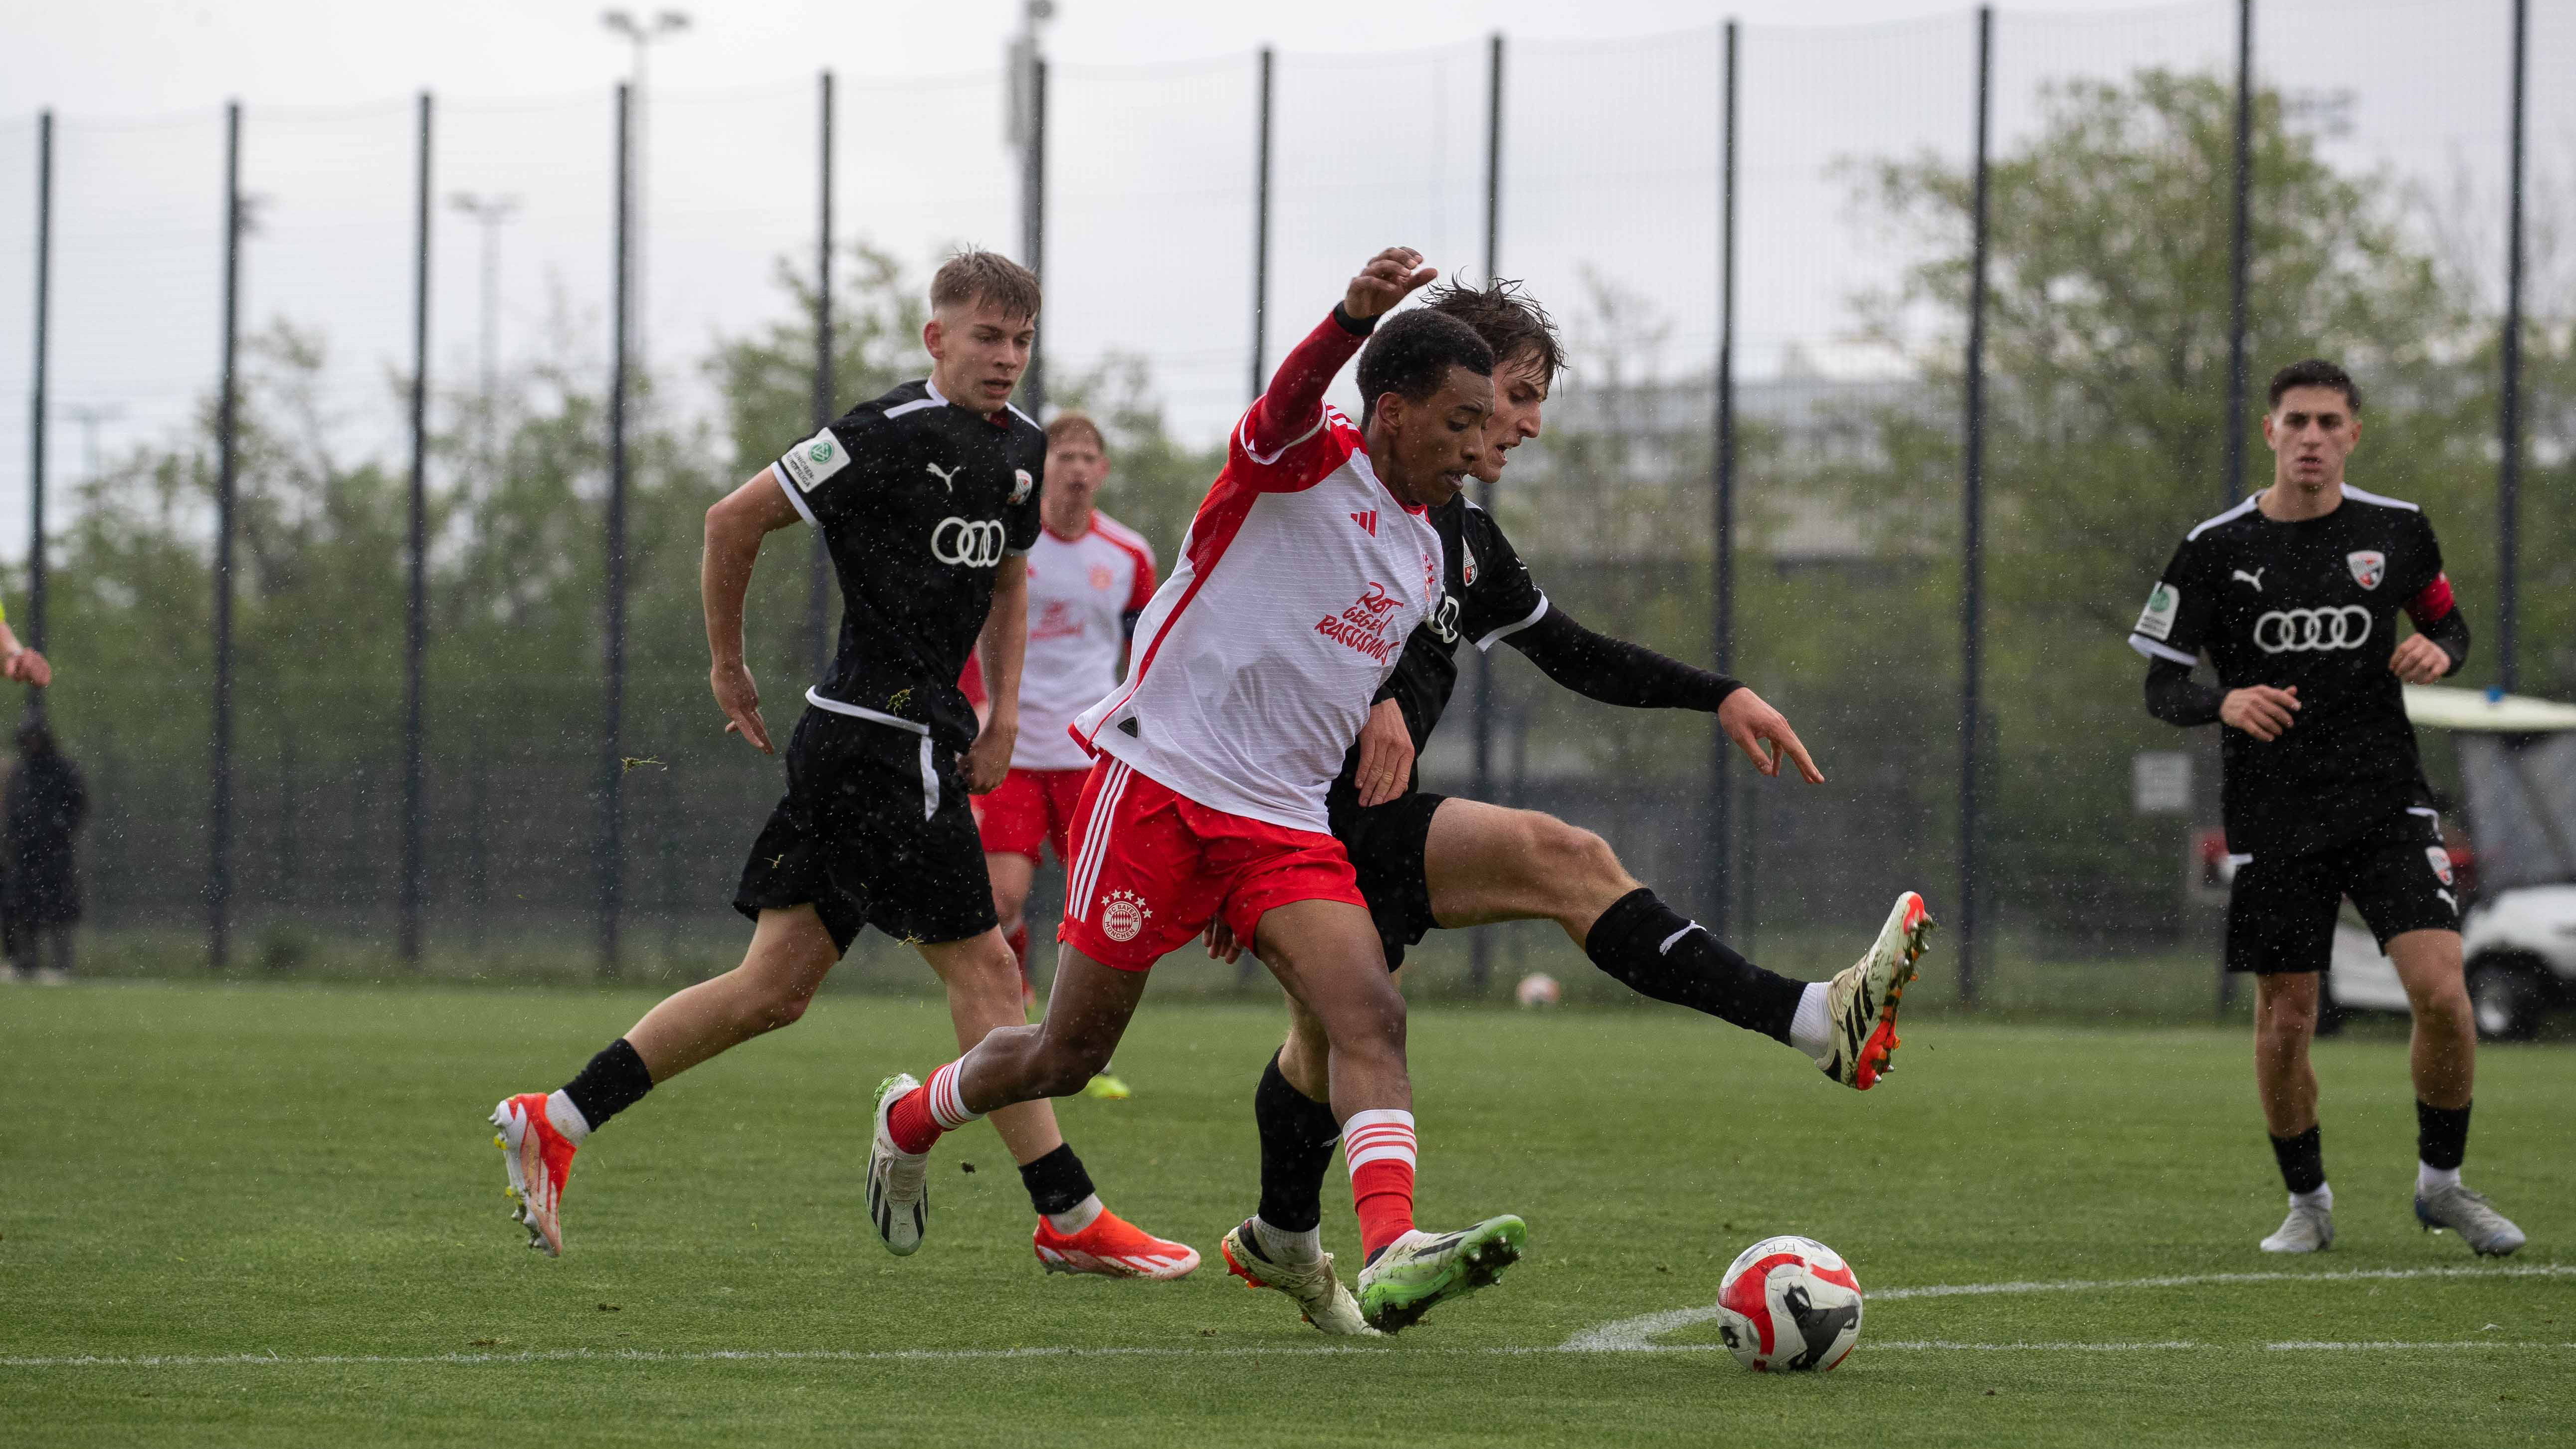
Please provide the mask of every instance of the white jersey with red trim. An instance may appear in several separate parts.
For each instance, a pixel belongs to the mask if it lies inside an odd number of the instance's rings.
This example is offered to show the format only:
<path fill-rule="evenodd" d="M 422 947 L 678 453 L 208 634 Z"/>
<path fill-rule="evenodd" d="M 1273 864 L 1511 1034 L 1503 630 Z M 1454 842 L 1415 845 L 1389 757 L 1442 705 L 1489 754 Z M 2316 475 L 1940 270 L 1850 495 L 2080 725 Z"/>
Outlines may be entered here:
<path fill-rule="evenodd" d="M 1095 510 L 1088 530 L 1071 541 L 1043 528 L 1027 557 L 1028 583 L 1027 643 L 1020 686 L 1020 726 L 1011 763 L 1015 769 L 1072 770 L 1089 768 L 1092 759 L 1067 731 L 1082 710 L 1116 688 L 1127 649 L 1128 623 L 1150 603 L 1157 581 L 1153 551 L 1141 535 Z"/>
<path fill-rule="evenodd" d="M 1135 659 L 1126 683 L 1080 715 L 1073 736 L 1206 807 L 1290 828 L 1328 833 L 1325 793 L 1414 627 L 1436 610 L 1442 596 L 1443 544 L 1422 508 L 1402 505 L 1374 473 L 1361 432 L 1336 410 L 1317 402 L 1302 435 L 1277 444 L 1253 436 L 1258 404 L 1231 436 L 1227 464 L 1195 516 L 1172 575 L 1155 593 L 1137 629 Z"/>

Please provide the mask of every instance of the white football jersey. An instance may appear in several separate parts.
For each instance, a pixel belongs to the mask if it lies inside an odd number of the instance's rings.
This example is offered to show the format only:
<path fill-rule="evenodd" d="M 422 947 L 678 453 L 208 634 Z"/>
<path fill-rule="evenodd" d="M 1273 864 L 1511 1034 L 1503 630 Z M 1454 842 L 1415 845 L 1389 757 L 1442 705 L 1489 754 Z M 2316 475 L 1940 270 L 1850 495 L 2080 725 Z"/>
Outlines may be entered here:
<path fill-rule="evenodd" d="M 1082 710 L 1117 687 L 1127 647 L 1126 619 L 1146 608 L 1157 584 L 1153 552 L 1142 536 L 1095 510 L 1088 531 L 1071 541 L 1043 528 L 1028 556 L 1028 639 L 1020 685 L 1020 724 L 1011 764 L 1015 769 L 1072 770 L 1088 768 L 1093 761 L 1068 731 Z"/>
<path fill-rule="evenodd" d="M 1153 596 L 1136 631 L 1135 659 L 1125 684 L 1080 714 L 1073 736 L 1203 806 L 1290 828 L 1328 833 L 1325 793 L 1414 627 L 1439 607 L 1444 547 L 1422 508 L 1401 505 L 1374 473 L 1361 432 L 1331 407 L 1319 406 L 1303 436 L 1264 449 L 1251 433 L 1258 406 L 1230 437 L 1228 462 L 1194 518 L 1172 575 Z"/>

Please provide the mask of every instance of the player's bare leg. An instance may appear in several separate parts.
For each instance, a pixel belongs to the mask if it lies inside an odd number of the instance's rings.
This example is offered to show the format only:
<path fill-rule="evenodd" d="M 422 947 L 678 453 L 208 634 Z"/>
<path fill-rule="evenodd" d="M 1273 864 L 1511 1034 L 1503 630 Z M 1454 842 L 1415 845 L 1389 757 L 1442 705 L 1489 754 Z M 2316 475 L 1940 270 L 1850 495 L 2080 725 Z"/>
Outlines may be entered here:
<path fill-rule="evenodd" d="M 2259 1244 L 2266 1253 L 2303 1253 L 2322 1251 L 2333 1244 L 2332 1194 L 2324 1176 L 2317 1113 L 2318 1090 L 2309 1055 L 2317 1019 L 2322 977 L 2315 973 L 2278 972 L 2255 976 L 2255 1049 L 2258 1092 L 2267 1129 L 2290 1192 L 2289 1210 L 2281 1226 Z"/>
<path fill-rule="evenodd" d="M 985 858 L 998 929 L 1014 955 L 1022 991 L 1024 1008 L 1034 1000 L 1027 968 L 1028 939 L 1024 911 L 1038 862 L 1015 851 L 987 852 Z"/>
<path fill-rule="evenodd" d="M 2452 1229 L 2480 1255 L 2508 1255 L 2525 1244 L 2524 1233 L 2460 1180 L 2474 1083 L 2475 1034 L 2471 1007 L 2463 983 L 2460 936 L 2454 931 L 2429 929 L 2403 933 L 2388 941 L 2387 951 L 2408 994 L 2413 1017 L 2410 1059 L 2419 1123 L 2419 1172 L 2415 1195 L 2415 1214 L 2426 1229 Z"/>

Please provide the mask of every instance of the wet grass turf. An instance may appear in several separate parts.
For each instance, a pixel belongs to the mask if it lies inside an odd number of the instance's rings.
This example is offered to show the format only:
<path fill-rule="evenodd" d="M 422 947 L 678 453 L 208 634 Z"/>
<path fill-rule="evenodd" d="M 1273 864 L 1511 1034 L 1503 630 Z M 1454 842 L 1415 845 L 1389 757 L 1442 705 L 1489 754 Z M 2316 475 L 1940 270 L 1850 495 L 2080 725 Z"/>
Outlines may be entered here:
<path fill-rule="evenodd" d="M 1177 1285 L 1041 1276 L 1017 1175 L 987 1129 L 952 1136 L 935 1165 L 931 1242 L 910 1261 L 886 1256 L 859 1211 L 869 1090 L 883 1073 L 944 1060 L 949 1027 L 932 1003 L 827 994 L 802 1024 L 669 1084 L 584 1149 L 566 1199 L 568 1256 L 551 1262 L 520 1247 L 482 1116 L 505 1091 L 551 1086 L 649 1004 L 634 992 L 114 985 L 0 993 L 0 1443 L 622 1443 L 1184 1445 L 1701 1444 L 1783 1438 L 1899 1444 L 2565 1444 L 2576 1415 L 2576 1055 L 2562 1046 L 2485 1051 L 2469 1173 L 2533 1238 L 2506 1273 L 2411 1222 L 2412 1114 L 2399 1041 L 2329 1042 L 2318 1052 L 2340 1242 L 2320 1260 L 2267 1259 L 2252 1245 L 2281 1215 L 2241 1032 L 1921 1023 L 1881 1090 L 1848 1094 L 1776 1045 L 1678 1011 L 1515 1012 L 1417 1007 L 1413 1024 L 1426 1226 L 1515 1210 L 1531 1222 L 1531 1257 L 1492 1292 L 1440 1310 L 1399 1340 L 1346 1353 L 1224 1275 L 1214 1244 L 1256 1201 L 1248 1096 L 1279 1024 L 1270 1009 L 1149 1002 L 1118 1058 L 1135 1100 L 1064 1104 L 1066 1130 L 1121 1213 L 1199 1247 L 1209 1264 Z M 2285 1280 L 1875 1300 L 1857 1353 L 1832 1376 L 1764 1379 L 1740 1371 L 1701 1322 L 1656 1340 L 1680 1352 L 1539 1352 L 1618 1319 L 1712 1303 L 1723 1265 L 1757 1236 L 1806 1232 L 1843 1250 L 1868 1288 L 2280 1272 Z M 1327 1247 L 1356 1247 L 1339 1169 L 1326 1186 Z M 2287 1341 L 2448 1343 L 2440 1349 L 2274 1349 Z M 1924 1344 L 2190 1344 L 2190 1348 L 1912 1348 Z"/>

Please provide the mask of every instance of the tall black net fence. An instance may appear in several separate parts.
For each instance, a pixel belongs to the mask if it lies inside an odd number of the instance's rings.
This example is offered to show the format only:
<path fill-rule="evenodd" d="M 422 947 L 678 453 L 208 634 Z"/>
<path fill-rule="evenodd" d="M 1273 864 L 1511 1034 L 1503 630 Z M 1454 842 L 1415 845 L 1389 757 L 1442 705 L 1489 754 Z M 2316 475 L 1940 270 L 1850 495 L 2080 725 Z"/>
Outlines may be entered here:
<path fill-rule="evenodd" d="M 2425 505 L 2481 642 L 2463 683 L 2500 682 L 2509 578 L 2517 689 L 2575 693 L 2576 253 L 2576 21 L 2530 6 L 2517 193 L 2511 2 L 2257 0 L 2241 139 L 2238 6 L 2221 1 L 2097 15 L 1970 13 L 1860 28 L 1706 28 L 1616 42 L 1499 36 L 1389 57 L 1282 53 L 912 79 L 797 75 L 738 92 L 631 96 L 591 95 L 431 102 L 419 813 L 407 784 L 415 296 L 423 113 L 417 97 L 331 110 L 242 107 L 233 363 L 230 641 L 215 637 L 227 259 L 226 114 L 53 119 L 46 364 L 47 717 L 93 784 L 83 870 L 101 957 L 161 970 L 201 962 L 220 879 L 238 964 L 395 970 L 415 829 L 428 967 L 531 974 L 719 970 L 743 930 L 724 904 L 780 769 L 725 735 L 707 690 L 696 569 L 703 511 L 834 412 L 916 374 L 927 274 L 955 246 L 1043 247 L 1045 406 L 1098 416 L 1116 462 L 1102 505 L 1171 556 L 1257 378 L 1326 313 L 1356 263 L 1387 244 L 1415 245 L 1452 278 L 1515 277 L 1558 318 L 1572 359 L 1534 440 L 1486 495 L 1557 606 L 1596 628 L 1735 673 L 1790 716 L 1829 779 L 1762 779 L 1697 715 L 1607 709 L 1569 695 L 1503 647 L 1469 670 L 1423 766 L 1430 787 L 1558 814 L 1607 837 L 1634 874 L 1766 960 L 1830 968 L 1902 887 L 1974 923 L 1980 990 L 2004 1006 L 2087 1001 L 2140 960 L 2204 1000 L 2213 916 L 2200 870 L 2217 819 L 2215 741 L 2146 718 L 2126 626 L 2180 532 L 2270 477 L 2255 422 L 2269 371 L 2310 352 L 2344 358 L 2371 394 L 2355 483 Z M 802 528 L 772 538 L 753 586 L 747 644 L 774 728 L 791 719 L 839 608 Z M 0 552 L 13 622 L 30 617 L 31 410 L 0 410 Z M 0 274 L 36 270 L 39 124 L 0 119 Z M 0 288 L 0 393 L 33 394 L 34 289 Z M 2247 180 L 2244 437 L 2229 441 L 2238 158 Z M 2506 479 L 2504 338 L 2520 196 L 2519 473 Z M 1565 969 L 1553 927 L 1494 936 L 1502 969 Z M 218 658 L 232 679 L 228 747 L 215 745 Z M 1436 975 L 1470 958 L 1447 936 L 1424 953 Z"/>

